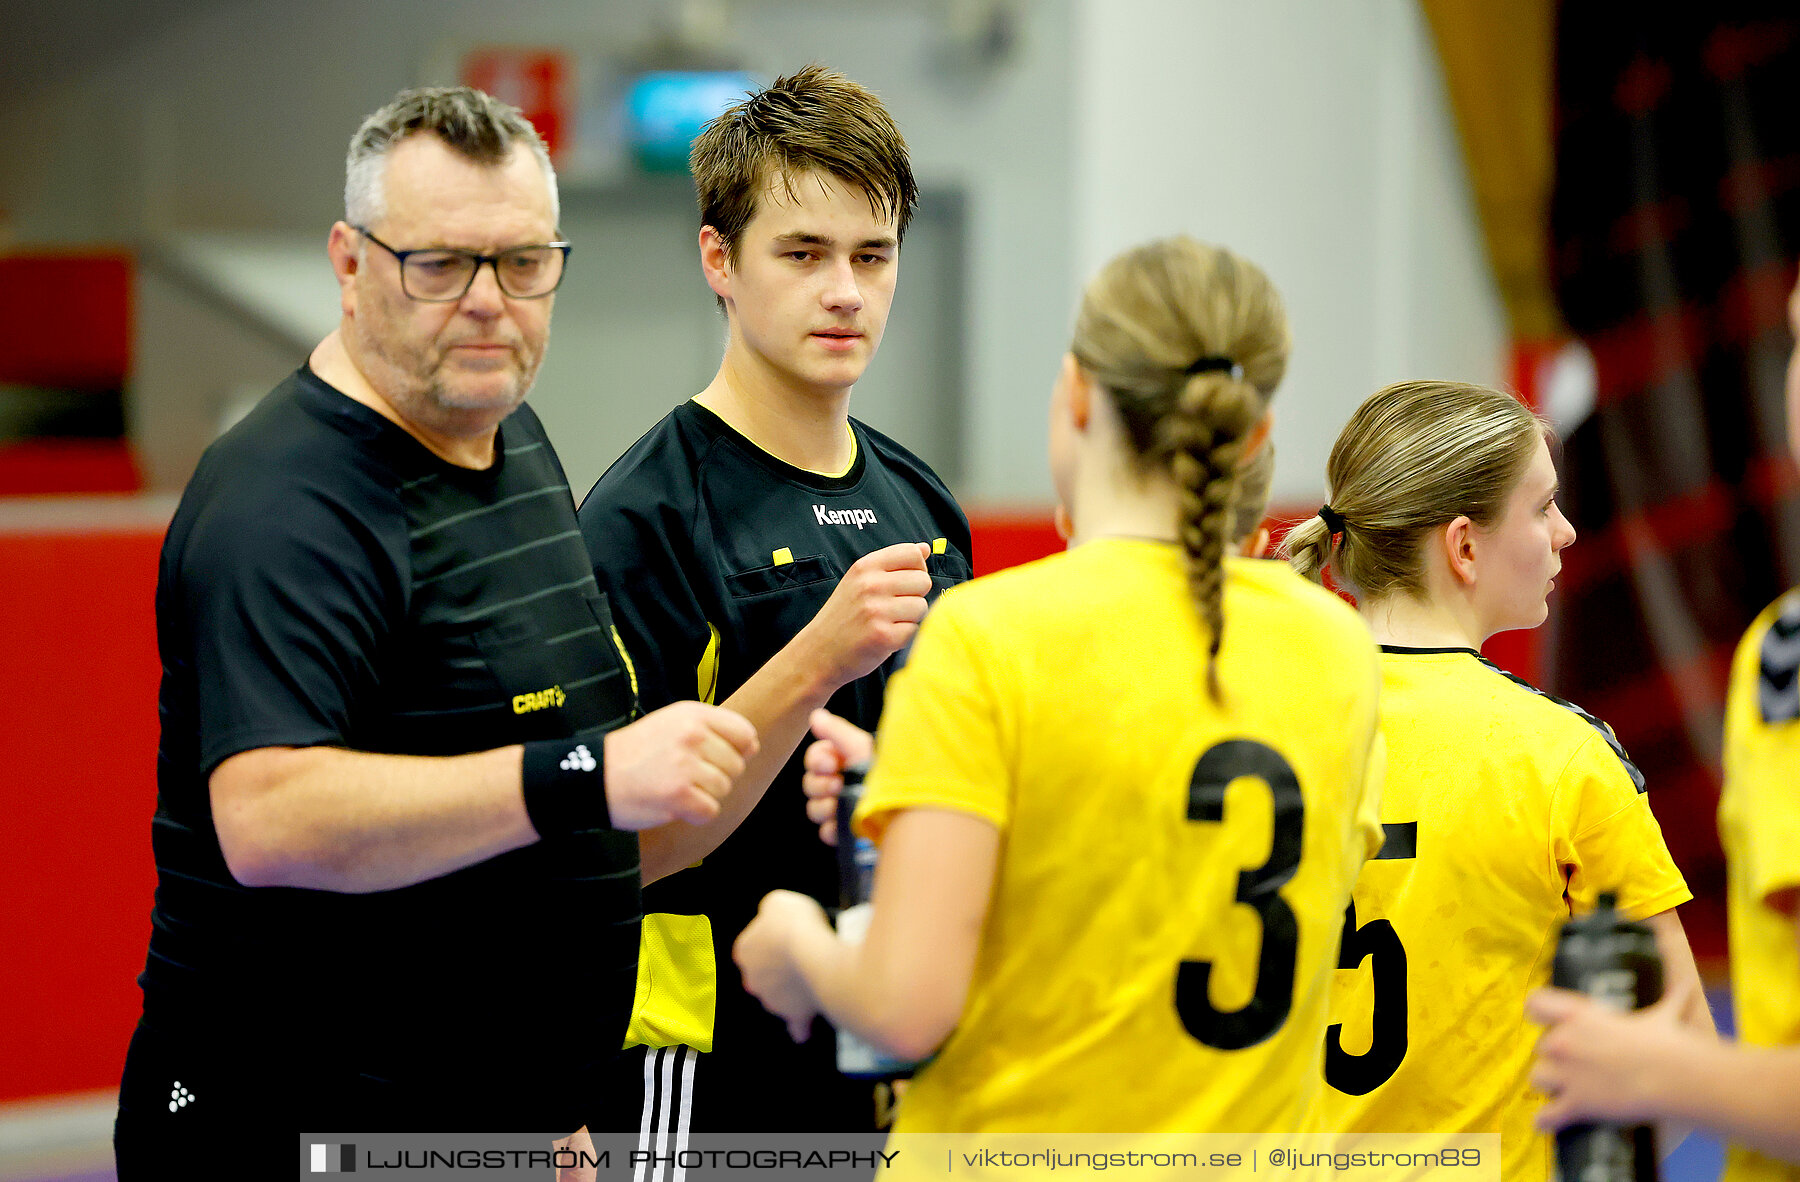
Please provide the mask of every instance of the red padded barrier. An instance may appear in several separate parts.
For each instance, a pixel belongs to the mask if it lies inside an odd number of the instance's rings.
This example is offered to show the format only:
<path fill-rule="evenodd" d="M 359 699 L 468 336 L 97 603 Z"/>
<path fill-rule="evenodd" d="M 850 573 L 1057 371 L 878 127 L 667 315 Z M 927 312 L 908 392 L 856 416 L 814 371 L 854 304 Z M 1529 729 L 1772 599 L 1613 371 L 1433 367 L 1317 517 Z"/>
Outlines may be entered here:
<path fill-rule="evenodd" d="M 1055 531 L 1051 511 L 1021 509 L 969 514 L 972 537 L 972 567 L 977 576 L 1025 563 L 1064 550 L 1065 544 Z"/>
<path fill-rule="evenodd" d="M 0 444 L 0 496 L 21 495 L 63 495 L 81 493 L 116 493 L 141 491 L 144 477 L 131 449 L 124 440 L 47 438 Z"/>
<path fill-rule="evenodd" d="M 0 775 L 5 782 L 6 820 L 0 833 L 0 1101 L 115 1086 L 141 999 L 135 983 L 147 945 L 155 879 L 149 843 L 153 811 L 159 665 L 154 641 L 153 596 L 161 529 L 113 533 L 0 533 L 0 619 L 6 622 L 8 642 L 0 647 L 0 685 L 6 686 L 6 720 L 0 727 Z"/>
<path fill-rule="evenodd" d="M 130 366 L 132 259 L 126 254 L 35 253 L 0 256 L 0 382 L 67 389 L 111 391 L 122 389 Z"/>

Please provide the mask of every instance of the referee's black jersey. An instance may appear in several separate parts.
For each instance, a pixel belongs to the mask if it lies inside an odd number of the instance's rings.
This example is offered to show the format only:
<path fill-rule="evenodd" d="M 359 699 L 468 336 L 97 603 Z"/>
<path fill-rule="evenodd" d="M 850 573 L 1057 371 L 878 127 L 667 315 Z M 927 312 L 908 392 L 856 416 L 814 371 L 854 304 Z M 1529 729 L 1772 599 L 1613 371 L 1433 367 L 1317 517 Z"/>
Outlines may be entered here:
<path fill-rule="evenodd" d="M 852 418 L 856 457 L 846 474 L 831 477 L 794 467 L 766 453 L 698 403 L 688 401 L 666 416 L 604 474 L 582 503 L 578 515 L 599 585 L 606 592 L 638 677 L 640 704 L 645 711 L 688 697 L 722 703 L 816 615 L 851 564 L 867 553 L 900 542 L 933 543 L 928 565 L 936 592 L 970 578 L 970 530 L 964 513 L 930 467 L 889 438 Z M 744 993 L 728 951 L 766 891 L 779 888 L 800 890 L 832 906 L 837 896 L 834 856 L 805 815 L 799 780 L 805 741 L 740 828 L 706 861 L 645 888 L 645 910 L 710 916 L 719 971 L 715 1054 L 730 1054 L 741 1021 L 792 1047 L 781 1026 Z M 892 657 L 875 672 L 838 691 L 828 708 L 872 731 L 878 720 L 885 683 L 895 664 Z"/>
<path fill-rule="evenodd" d="M 162 721 L 154 844 L 159 880 L 144 986 L 147 1026 L 190 1044 L 251 1047 L 271 1073 L 353 1086 L 404 1105 L 429 1094 L 435 1120 L 503 1120 L 514 1100 L 535 1128 L 551 1117 L 529 1101 L 536 1083 L 560 1105 L 582 1102 L 576 1080 L 600 1069 L 622 1040 L 632 994 L 640 909 L 636 837 L 605 829 L 537 843 L 413 886 L 366 894 L 237 885 L 227 870 L 213 824 L 207 778 L 231 754 L 260 747 L 328 745 L 381 754 L 454 755 L 540 738 L 598 737 L 632 715 L 632 683 L 578 531 L 565 475 L 534 413 L 523 407 L 500 425 L 493 467 L 475 472 L 439 460 L 397 426 L 301 369 L 206 453 L 164 540 L 157 599 Z M 474 1085 L 504 1078 L 500 1097 Z"/>

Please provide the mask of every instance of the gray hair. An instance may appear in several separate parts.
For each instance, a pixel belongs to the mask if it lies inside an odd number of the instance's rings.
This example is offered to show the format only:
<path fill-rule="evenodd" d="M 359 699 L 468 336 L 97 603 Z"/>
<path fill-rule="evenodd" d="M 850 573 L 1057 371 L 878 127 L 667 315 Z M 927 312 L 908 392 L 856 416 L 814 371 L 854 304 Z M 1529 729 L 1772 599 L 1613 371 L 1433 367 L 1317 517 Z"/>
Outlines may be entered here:
<path fill-rule="evenodd" d="M 384 165 L 390 149 L 415 133 L 433 133 L 469 161 L 494 167 L 505 162 L 515 146 L 524 146 L 537 158 L 546 179 L 554 219 L 559 219 L 559 200 L 555 173 L 542 138 L 519 110 L 477 89 L 462 86 L 413 88 L 401 91 L 392 101 L 369 116 L 352 136 L 346 162 L 345 193 L 345 220 L 355 226 L 372 226 L 385 215 Z"/>

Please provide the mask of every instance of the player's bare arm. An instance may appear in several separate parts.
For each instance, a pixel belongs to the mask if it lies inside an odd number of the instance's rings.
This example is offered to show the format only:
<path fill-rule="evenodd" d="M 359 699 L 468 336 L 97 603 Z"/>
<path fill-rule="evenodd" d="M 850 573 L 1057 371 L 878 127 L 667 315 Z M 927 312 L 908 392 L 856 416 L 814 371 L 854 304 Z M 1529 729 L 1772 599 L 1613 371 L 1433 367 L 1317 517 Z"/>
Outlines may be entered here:
<path fill-rule="evenodd" d="M 1549 1027 L 1539 1043 L 1532 1084 L 1550 1098 L 1536 1118 L 1540 1127 L 1553 1130 L 1578 1121 L 1673 1121 L 1710 1130 L 1728 1139 L 1784 1161 L 1800 1164 L 1800 1120 L 1795 1119 L 1793 1097 L 1800 1093 L 1800 1046 L 1761 1047 L 1720 1040 L 1709 1029 L 1697 1029 L 1686 1016 L 1693 1003 L 1691 986 L 1676 983 L 1657 1004 L 1632 1013 L 1618 1013 L 1581 994 L 1554 988 L 1539 989 L 1528 1001 L 1528 1016 Z M 1800 948 L 1800 891 L 1788 891 L 1769 902 L 1793 918 L 1795 945 Z"/>
<path fill-rule="evenodd" d="M 1672 992 L 1655 1006 L 1628 1014 L 1617 1013 L 1569 991 L 1544 989 L 1533 995 L 1529 1009 L 1534 1019 L 1551 1025 L 1540 1044 L 1532 1083 L 1551 1097 L 1538 1116 L 1539 1126 L 1550 1130 L 1581 1121 L 1669 1121 L 1712 1129 L 1736 1142 L 1788 1161 L 1800 1162 L 1800 1122 L 1795 1122 L 1792 1097 L 1800 1093 L 1800 1047 L 1755 1047 L 1713 1039 L 1681 1022 L 1682 993 Z"/>
<path fill-rule="evenodd" d="M 1680 1010 L 1680 1018 L 1683 1024 L 1710 1037 L 1716 1037 L 1716 1024 L 1706 1002 L 1704 989 L 1692 950 L 1677 911 L 1671 909 L 1650 917 L 1645 921 L 1652 930 L 1663 965 L 1667 991 L 1681 993 L 1685 1000 Z"/>
<path fill-rule="evenodd" d="M 875 884 L 873 921 L 863 944 L 841 944 L 815 900 L 790 891 L 771 892 L 732 950 L 747 989 L 802 1038 L 816 1012 L 894 1055 L 918 1061 L 934 1053 L 960 1019 L 991 897 L 1000 835 L 994 824 L 970 814 L 937 809 L 912 809 L 896 814 L 884 835 Z"/>

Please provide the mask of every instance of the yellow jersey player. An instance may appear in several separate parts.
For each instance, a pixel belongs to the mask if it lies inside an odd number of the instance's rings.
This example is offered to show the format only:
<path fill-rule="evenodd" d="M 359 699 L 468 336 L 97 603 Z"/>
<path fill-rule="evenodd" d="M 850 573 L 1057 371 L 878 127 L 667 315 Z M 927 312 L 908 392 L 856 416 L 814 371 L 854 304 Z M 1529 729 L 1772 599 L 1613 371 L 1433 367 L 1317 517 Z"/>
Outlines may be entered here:
<path fill-rule="evenodd" d="M 1720 832 L 1729 867 L 1729 929 L 1734 1003 L 1741 1044 L 1721 1043 L 1679 1028 L 1676 996 L 1634 1015 L 1613 1014 L 1563 990 L 1544 990 L 1531 999 L 1532 1016 L 1552 1026 L 1542 1041 L 1534 1080 L 1552 1098 L 1539 1115 L 1546 1129 L 1579 1120 L 1676 1120 L 1710 1128 L 1731 1140 L 1723 1182 L 1800 1182 L 1800 965 L 1800 589 L 1793 589 L 1765 610 L 1748 630 L 1733 660 L 1725 724 L 1725 785 L 1719 809 Z M 1798 346 L 1787 368 L 1788 447 L 1800 463 L 1800 350 Z M 1789 299 L 1789 323 L 1800 340 L 1800 292 L 1798 285 Z"/>
<path fill-rule="evenodd" d="M 880 843 L 870 932 L 858 948 L 839 943 L 811 899 L 773 892 L 733 950 L 749 989 L 801 1034 L 816 1012 L 907 1058 L 934 1054 L 901 1101 L 894 1132 L 1118 1132 L 1295 1131 L 1319 1086 L 1320 1039 L 1342 914 L 1356 870 L 1375 846 L 1377 659 L 1367 631 L 1346 607 L 1278 565 L 1228 556 L 1238 465 L 1265 432 L 1267 400 L 1285 368 L 1289 336 L 1276 293 L 1260 270 L 1227 251 L 1176 237 L 1118 256 L 1091 282 L 1051 399 L 1052 476 L 1072 522 L 1071 551 L 955 589 L 926 619 L 907 665 L 894 677 L 857 825 Z M 1295 718 L 1331 718 L 1333 726 L 1298 728 Z"/>
<path fill-rule="evenodd" d="M 1478 386 L 1419 381 L 1384 388 L 1356 410 L 1328 458 L 1329 504 L 1288 534 L 1283 549 L 1300 572 L 1316 578 L 1325 566 L 1351 591 L 1383 650 L 1381 721 L 1388 761 L 1381 811 L 1385 842 L 1360 877 L 1346 922 L 1325 1057 L 1322 1127 L 1344 1133 L 1499 1132 L 1505 1180 L 1535 1182 L 1550 1177 L 1553 1146 L 1535 1129 L 1528 1078 L 1535 1032 L 1522 1013 L 1524 996 L 1547 981 L 1561 922 L 1592 907 L 1600 890 L 1617 892 L 1620 907 L 1655 927 L 1672 983 L 1699 980 L 1674 907 L 1691 898 L 1650 810 L 1641 777 L 1605 723 L 1484 661 L 1478 648 L 1492 633 L 1541 624 L 1562 551 L 1575 537 L 1556 504 L 1557 478 L 1540 421 L 1510 395 Z M 1703 1003 L 1696 1002 L 1689 1020 L 1711 1029 Z"/>

